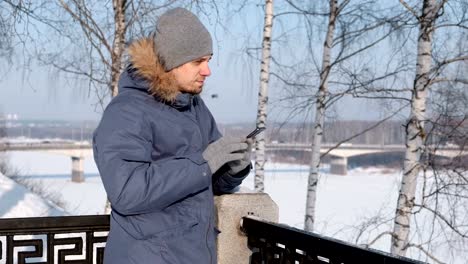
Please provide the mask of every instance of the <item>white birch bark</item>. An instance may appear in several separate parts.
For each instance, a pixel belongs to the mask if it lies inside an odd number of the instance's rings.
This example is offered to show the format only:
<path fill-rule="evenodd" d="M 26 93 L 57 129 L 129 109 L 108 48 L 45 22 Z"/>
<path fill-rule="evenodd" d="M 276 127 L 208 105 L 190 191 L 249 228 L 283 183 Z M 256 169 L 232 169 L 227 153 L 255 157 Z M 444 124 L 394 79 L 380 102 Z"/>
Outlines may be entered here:
<path fill-rule="evenodd" d="M 273 21 L 273 0 L 265 0 L 265 14 L 262 45 L 262 55 L 260 77 L 260 87 L 258 97 L 258 106 L 257 119 L 256 123 L 257 127 L 266 127 L 267 113 L 268 91 L 269 76 L 270 72 L 269 70 L 271 55 L 271 41 Z M 255 173 L 254 186 L 256 192 L 264 192 L 264 175 L 265 153 L 265 133 L 260 133 L 256 138 L 256 149 Z"/>
<path fill-rule="evenodd" d="M 125 40 L 126 25 L 125 16 L 125 10 L 126 0 L 113 0 L 114 18 L 115 27 L 114 32 L 114 37 L 111 60 L 112 58 L 111 67 L 111 88 L 110 86 L 112 97 L 117 96 L 118 92 L 118 81 L 120 77 L 122 68 L 122 58 L 124 50 Z M 107 198 L 104 210 L 104 214 L 110 214 L 112 209 L 109 201 Z"/>
<path fill-rule="evenodd" d="M 304 229 L 307 231 L 313 231 L 315 219 L 315 208 L 317 192 L 318 175 L 320 162 L 320 151 L 323 129 L 325 109 L 325 102 L 328 91 L 329 74 L 331 69 L 331 53 L 335 29 L 336 20 L 338 13 L 338 0 L 330 0 L 330 6 L 329 19 L 326 37 L 324 44 L 321 73 L 320 74 L 320 85 L 317 93 L 314 126 L 312 133 L 312 148 L 308 181 L 305 216 Z"/>
<path fill-rule="evenodd" d="M 125 20 L 125 10 L 126 0 L 113 0 L 114 18 L 114 22 L 115 26 L 114 31 L 114 39 L 112 49 L 112 58 L 111 80 L 111 87 L 112 97 L 115 97 L 118 93 L 118 80 L 119 80 L 122 68 L 122 58 L 125 46 L 126 21 Z"/>
<path fill-rule="evenodd" d="M 401 186 L 400 187 L 393 232 L 391 248 L 391 253 L 403 256 L 406 254 L 410 229 L 410 223 L 415 200 L 415 195 L 417 184 L 417 177 L 421 168 L 421 156 L 424 151 L 424 147 L 425 131 L 424 131 L 426 108 L 426 101 L 430 80 L 429 74 L 431 69 L 431 64 L 433 27 L 438 9 L 436 6 L 436 0 L 424 0 L 423 5 L 422 14 L 419 18 L 419 30 L 417 50 L 417 54 L 416 73 L 412 92 L 410 117 L 406 125 L 406 149 Z"/>

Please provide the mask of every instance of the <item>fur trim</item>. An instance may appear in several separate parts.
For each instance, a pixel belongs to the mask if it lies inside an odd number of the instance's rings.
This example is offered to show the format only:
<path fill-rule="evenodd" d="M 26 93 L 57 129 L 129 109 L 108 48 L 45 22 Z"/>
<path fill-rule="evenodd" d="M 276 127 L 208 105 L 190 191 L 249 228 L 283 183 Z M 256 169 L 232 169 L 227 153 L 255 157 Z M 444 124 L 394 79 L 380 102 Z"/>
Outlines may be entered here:
<path fill-rule="evenodd" d="M 159 59 L 154 48 L 154 40 L 151 38 L 143 38 L 136 41 L 131 44 L 128 51 L 131 63 L 137 74 L 147 80 L 149 84 L 149 91 L 151 95 L 156 96 L 167 102 L 174 102 L 175 98 L 179 94 L 179 90 L 172 72 L 166 72 Z"/>

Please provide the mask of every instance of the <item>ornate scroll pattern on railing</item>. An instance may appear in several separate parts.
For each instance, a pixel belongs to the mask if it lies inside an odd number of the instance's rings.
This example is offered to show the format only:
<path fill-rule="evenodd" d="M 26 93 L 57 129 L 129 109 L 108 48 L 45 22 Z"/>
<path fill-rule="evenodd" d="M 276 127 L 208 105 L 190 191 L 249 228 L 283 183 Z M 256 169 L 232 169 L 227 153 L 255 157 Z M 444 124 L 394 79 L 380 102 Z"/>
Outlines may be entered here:
<path fill-rule="evenodd" d="M 83 264 L 98 264 L 102 263 L 104 250 L 109 229 L 109 216 L 70 216 L 68 217 L 50 217 L 30 218 L 0 219 L 0 264 L 22 264 L 26 263 L 47 264 L 78 263 Z"/>
<path fill-rule="evenodd" d="M 333 239 L 287 226 L 264 221 L 248 217 L 242 219 L 242 228 L 248 237 L 248 245 L 252 252 L 250 264 L 306 264 L 339 263 L 347 264 L 362 263 L 385 264 L 424 264 L 421 262 L 406 258 L 393 256 L 384 252 L 358 247 Z"/>

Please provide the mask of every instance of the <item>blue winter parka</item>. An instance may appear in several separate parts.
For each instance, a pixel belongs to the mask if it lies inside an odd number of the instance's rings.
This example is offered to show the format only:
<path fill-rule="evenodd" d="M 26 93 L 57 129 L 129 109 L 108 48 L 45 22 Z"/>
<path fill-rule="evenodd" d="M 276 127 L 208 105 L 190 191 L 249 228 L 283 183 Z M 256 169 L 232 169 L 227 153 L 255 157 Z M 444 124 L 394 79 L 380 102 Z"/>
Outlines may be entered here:
<path fill-rule="evenodd" d="M 114 97 L 105 110 L 100 123 L 95 132 L 93 140 L 94 155 L 107 195 L 112 207 L 111 225 L 104 256 L 104 263 L 109 264 L 129 263 L 142 264 L 156 264 L 217 263 L 215 240 L 217 233 L 214 220 L 214 203 L 213 194 L 229 192 L 241 183 L 248 173 L 248 169 L 243 171 L 241 175 L 232 176 L 225 172 L 211 174 L 210 169 L 202 154 L 208 144 L 222 137 L 211 114 L 201 98 L 197 95 L 179 93 L 172 84 L 171 76 L 164 72 L 156 56 L 151 39 L 143 39 L 129 46 L 130 66 L 125 69 L 120 78 L 118 96 Z"/>

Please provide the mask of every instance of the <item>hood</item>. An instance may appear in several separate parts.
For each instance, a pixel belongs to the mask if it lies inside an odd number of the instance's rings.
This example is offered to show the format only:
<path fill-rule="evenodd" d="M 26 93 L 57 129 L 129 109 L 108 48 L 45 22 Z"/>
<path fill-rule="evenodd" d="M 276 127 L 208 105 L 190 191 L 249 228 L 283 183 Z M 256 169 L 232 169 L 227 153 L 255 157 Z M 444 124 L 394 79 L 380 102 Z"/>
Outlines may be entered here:
<path fill-rule="evenodd" d="M 122 83 L 120 87 L 123 88 L 129 88 L 129 87 L 146 90 L 152 95 L 168 103 L 175 103 L 181 99 L 186 97 L 191 98 L 191 95 L 185 94 L 181 94 L 176 84 L 174 76 L 171 72 L 166 72 L 161 64 L 154 47 L 154 42 L 152 38 L 147 37 L 136 41 L 131 44 L 128 50 L 129 55 L 130 67 L 122 74 L 128 74 L 133 83 L 131 84 Z M 129 81 L 128 78 L 123 78 Z"/>

